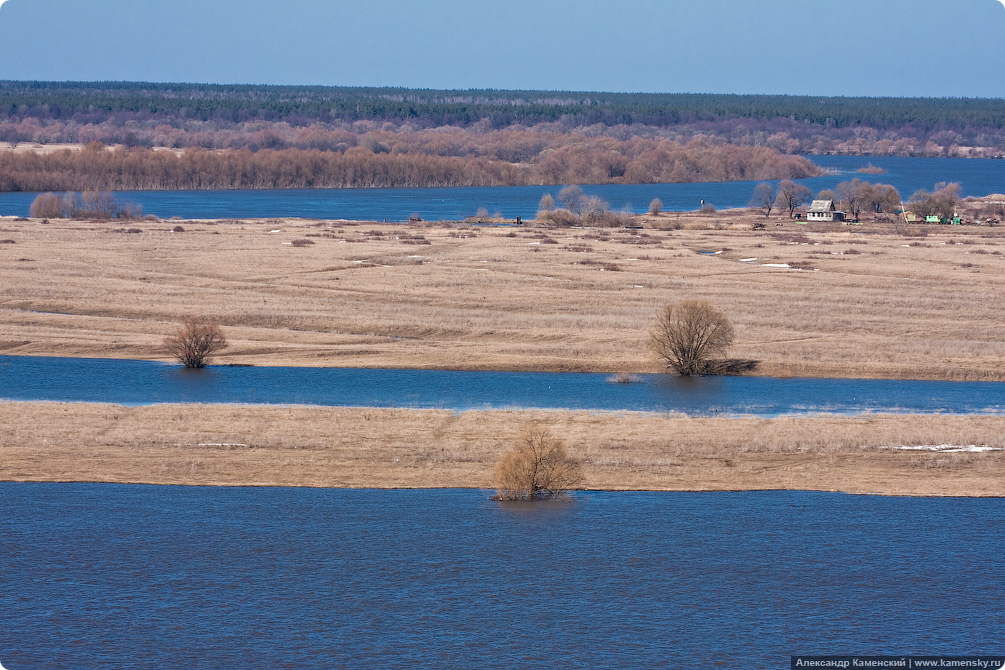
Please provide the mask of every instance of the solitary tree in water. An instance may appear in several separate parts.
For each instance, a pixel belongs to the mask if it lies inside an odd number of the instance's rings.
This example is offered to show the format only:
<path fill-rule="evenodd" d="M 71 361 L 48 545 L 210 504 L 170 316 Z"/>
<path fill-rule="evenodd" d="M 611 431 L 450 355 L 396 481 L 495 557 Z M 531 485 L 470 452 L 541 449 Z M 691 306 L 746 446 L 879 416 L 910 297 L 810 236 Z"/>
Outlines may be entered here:
<path fill-rule="evenodd" d="M 650 346 L 668 368 L 682 375 L 689 376 L 713 373 L 715 369 L 713 363 L 715 357 L 724 356 L 734 339 L 734 330 L 727 317 L 704 300 L 687 300 L 664 308 L 658 317 L 656 325 L 650 336 Z"/>
<path fill-rule="evenodd" d="M 557 497 L 581 483 L 582 477 L 579 463 L 567 455 L 563 442 L 552 436 L 547 428 L 535 425 L 524 430 L 513 449 L 503 455 L 496 468 L 494 475 L 497 491 L 494 500 L 507 501 L 530 501 Z"/>
<path fill-rule="evenodd" d="M 216 323 L 204 320 L 198 317 L 188 317 L 183 322 L 182 326 L 176 334 L 165 338 L 164 343 L 170 353 L 188 368 L 204 368 L 209 362 L 212 354 L 226 347 L 227 343 L 220 328 Z"/>

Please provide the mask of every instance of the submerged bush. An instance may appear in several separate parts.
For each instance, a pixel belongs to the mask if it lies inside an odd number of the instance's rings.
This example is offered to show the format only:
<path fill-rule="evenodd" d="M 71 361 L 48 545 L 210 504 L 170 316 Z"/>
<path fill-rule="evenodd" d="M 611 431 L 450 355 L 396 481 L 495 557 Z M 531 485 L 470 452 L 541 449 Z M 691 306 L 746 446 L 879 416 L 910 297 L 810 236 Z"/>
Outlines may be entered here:
<path fill-rule="evenodd" d="M 532 425 L 524 430 L 513 449 L 504 454 L 495 469 L 494 478 L 497 492 L 493 499 L 501 501 L 531 501 L 559 497 L 583 481 L 580 464 L 566 454 L 564 443 L 559 439 L 554 437 L 546 427 Z"/>

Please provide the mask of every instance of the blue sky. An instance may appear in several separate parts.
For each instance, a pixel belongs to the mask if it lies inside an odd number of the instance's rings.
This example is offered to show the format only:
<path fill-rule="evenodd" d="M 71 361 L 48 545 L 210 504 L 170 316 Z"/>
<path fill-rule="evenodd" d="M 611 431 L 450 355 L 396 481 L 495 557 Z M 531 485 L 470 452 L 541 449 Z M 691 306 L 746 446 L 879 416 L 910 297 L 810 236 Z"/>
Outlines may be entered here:
<path fill-rule="evenodd" d="M 0 79 L 181 81 L 186 82 L 402 86 L 426 88 L 515 88 L 520 89 L 852 95 L 1005 97 L 1005 7 L 1000 0 L 501 0 L 489 2 L 466 0 L 8 0 L 0 6 Z"/>

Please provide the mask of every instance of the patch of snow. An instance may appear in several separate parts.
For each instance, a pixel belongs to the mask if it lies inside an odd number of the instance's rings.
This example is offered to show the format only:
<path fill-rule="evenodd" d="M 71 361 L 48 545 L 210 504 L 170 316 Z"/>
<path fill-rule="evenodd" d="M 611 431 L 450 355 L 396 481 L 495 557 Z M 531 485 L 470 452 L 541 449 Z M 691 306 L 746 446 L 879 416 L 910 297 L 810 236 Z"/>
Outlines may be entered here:
<path fill-rule="evenodd" d="M 787 264 L 781 263 L 771 263 L 767 264 L 762 264 L 762 267 L 783 268 L 787 268 L 791 267 Z"/>
<path fill-rule="evenodd" d="M 739 262 L 752 262 L 757 260 L 756 256 L 755 258 L 751 258 L 739 259 Z"/>
<path fill-rule="evenodd" d="M 283 232 L 279 229 L 275 229 L 277 230 L 273 230 L 269 231 L 270 234 Z"/>
<path fill-rule="evenodd" d="M 526 244 L 530 245 L 538 245 L 541 243 L 539 242 L 531 242 Z"/>
<path fill-rule="evenodd" d="M 939 445 L 927 445 L 905 446 L 881 447 L 900 450 L 923 451 L 928 451 L 942 453 L 961 453 L 965 452 L 974 453 L 979 453 L 995 451 L 1001 451 L 1001 448 L 991 447 L 984 445 L 960 445 L 943 444 Z"/>
<path fill-rule="evenodd" d="M 644 286 L 642 285 L 633 285 L 634 288 L 644 288 Z"/>

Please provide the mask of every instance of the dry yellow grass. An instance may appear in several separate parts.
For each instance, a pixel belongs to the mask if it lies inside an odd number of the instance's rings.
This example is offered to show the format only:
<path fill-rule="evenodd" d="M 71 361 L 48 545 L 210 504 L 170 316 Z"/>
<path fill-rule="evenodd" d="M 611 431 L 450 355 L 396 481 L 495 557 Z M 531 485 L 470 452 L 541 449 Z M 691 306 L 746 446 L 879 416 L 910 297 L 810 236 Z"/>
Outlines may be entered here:
<path fill-rule="evenodd" d="M 761 361 L 758 374 L 908 378 L 1005 379 L 1005 300 L 1005 240 L 998 229 L 933 227 L 927 237 L 905 236 L 887 225 L 808 227 L 773 217 L 764 231 L 749 230 L 761 217 L 728 212 L 714 217 L 670 214 L 639 218 L 648 230 L 460 228 L 446 224 L 406 225 L 303 221 L 89 223 L 0 220 L 0 260 L 0 352 L 10 354 L 165 359 L 161 341 L 186 314 L 218 319 L 232 345 L 218 362 L 281 365 L 616 371 L 639 372 L 658 369 L 644 342 L 660 305 L 686 298 L 707 299 L 730 315 L 738 334 L 733 356 Z M 770 263 L 798 264 L 811 270 L 764 267 Z M 123 225 L 142 229 L 142 233 L 113 232 Z M 298 238 L 315 244 L 293 247 Z M 170 232 L 179 223 L 186 232 Z"/>
<path fill-rule="evenodd" d="M 883 447 L 943 444 L 1005 446 L 1005 417 L 885 416 L 856 418 L 706 419 L 660 416 L 651 414 L 550 411 L 480 411 L 464 412 L 351 408 L 164 405 L 134 408 L 99 404 L 0 403 L 0 480 L 123 482 L 159 484 L 255 485 L 399 488 L 488 487 L 494 464 L 529 423 L 539 422 L 565 441 L 570 455 L 582 460 L 586 488 L 612 490 L 721 490 L 798 489 L 910 495 L 1000 496 L 1002 492 L 1005 452 L 937 453 Z"/>

